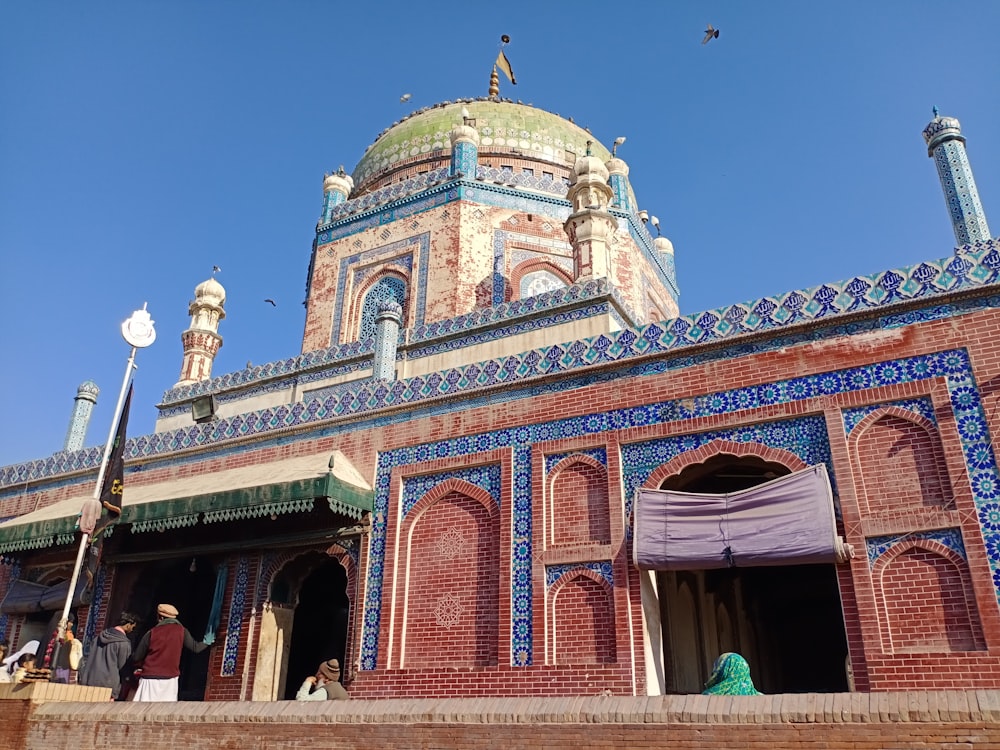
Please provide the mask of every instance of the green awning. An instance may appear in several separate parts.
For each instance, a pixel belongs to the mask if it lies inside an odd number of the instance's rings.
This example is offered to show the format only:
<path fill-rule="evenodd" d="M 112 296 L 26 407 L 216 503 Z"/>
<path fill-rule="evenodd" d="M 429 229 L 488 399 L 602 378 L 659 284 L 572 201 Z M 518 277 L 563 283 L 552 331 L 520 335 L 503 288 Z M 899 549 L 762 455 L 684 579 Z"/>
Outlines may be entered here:
<path fill-rule="evenodd" d="M 317 498 L 326 499 L 331 512 L 357 520 L 373 508 L 374 491 L 339 451 L 332 458 L 327 454 L 293 458 L 267 464 L 192 475 L 178 479 L 133 487 L 127 474 L 120 524 L 130 525 L 133 533 L 181 528 L 200 523 L 213 523 L 309 511 Z M 48 547 L 73 542 L 79 513 L 87 496 L 79 496 L 50 505 L 0 524 L 0 554 Z"/>

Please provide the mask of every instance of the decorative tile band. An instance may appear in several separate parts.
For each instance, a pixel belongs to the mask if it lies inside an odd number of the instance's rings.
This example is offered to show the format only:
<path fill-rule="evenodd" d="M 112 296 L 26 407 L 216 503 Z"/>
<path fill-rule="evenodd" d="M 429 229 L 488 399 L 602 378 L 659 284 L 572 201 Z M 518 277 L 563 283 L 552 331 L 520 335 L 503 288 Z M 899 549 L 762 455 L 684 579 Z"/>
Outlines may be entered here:
<path fill-rule="evenodd" d="M 95 642 L 95 637 L 97 633 L 97 621 L 107 579 L 107 565 L 101 564 L 98 568 L 91 599 L 91 605 L 88 609 L 88 616 L 85 624 L 84 635 L 84 657 L 88 656 L 91 644 Z"/>
<path fill-rule="evenodd" d="M 964 559 L 968 559 L 960 529 L 952 528 L 915 532 L 892 536 L 871 537 L 866 539 L 867 554 L 870 568 L 874 568 L 876 560 L 894 546 L 898 544 L 915 540 L 923 540 L 936 541 L 960 555 Z"/>
<path fill-rule="evenodd" d="M 236 674 L 240 635 L 248 590 L 250 581 L 249 570 L 249 557 L 241 554 L 237 562 L 236 575 L 230 605 L 224 649 L 221 676 L 225 677 L 232 676 Z"/>

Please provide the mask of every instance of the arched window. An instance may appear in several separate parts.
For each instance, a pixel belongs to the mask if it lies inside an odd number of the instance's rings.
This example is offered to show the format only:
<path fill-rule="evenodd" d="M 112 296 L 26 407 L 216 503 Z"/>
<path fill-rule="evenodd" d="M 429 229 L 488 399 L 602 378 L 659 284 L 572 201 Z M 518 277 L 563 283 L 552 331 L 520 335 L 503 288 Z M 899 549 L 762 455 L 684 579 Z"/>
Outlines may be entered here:
<path fill-rule="evenodd" d="M 398 303 L 405 311 L 406 284 L 403 280 L 395 276 L 385 276 L 372 286 L 365 296 L 361 316 L 358 340 L 362 341 L 376 335 L 376 317 L 379 303 L 385 300 L 392 300 Z"/>
<path fill-rule="evenodd" d="M 567 286 L 565 282 L 555 274 L 547 270 L 536 270 L 524 275 L 520 280 L 519 291 L 519 295 L 522 299 L 533 296 L 539 295 L 549 291 L 561 289 Z"/>

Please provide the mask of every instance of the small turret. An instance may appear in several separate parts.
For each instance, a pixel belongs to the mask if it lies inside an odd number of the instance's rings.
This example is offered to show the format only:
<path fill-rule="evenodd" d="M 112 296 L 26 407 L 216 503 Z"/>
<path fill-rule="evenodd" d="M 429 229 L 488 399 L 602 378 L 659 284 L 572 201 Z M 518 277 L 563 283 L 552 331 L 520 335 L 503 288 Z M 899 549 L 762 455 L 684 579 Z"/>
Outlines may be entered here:
<path fill-rule="evenodd" d="M 218 333 L 219 323 L 225 316 L 224 306 L 226 298 L 224 288 L 213 277 L 195 287 L 195 300 L 190 303 L 189 308 L 191 323 L 188 329 L 182 333 L 183 357 L 180 379 L 176 385 L 182 385 L 210 379 L 214 358 L 222 345 L 222 338 Z"/>
<path fill-rule="evenodd" d="M 331 222 L 334 205 L 346 202 L 354 185 L 353 180 L 344 170 L 342 166 L 334 173 L 325 175 L 323 184 L 324 198 L 323 213 L 319 223 L 324 224 Z"/>
<path fill-rule="evenodd" d="M 480 143 L 480 137 L 475 125 L 475 119 L 471 118 L 467 110 L 462 107 L 463 123 L 455 125 L 449 133 L 451 145 L 451 160 L 449 172 L 450 176 L 467 176 L 471 179 L 475 177 L 478 164 L 478 151 Z"/>
<path fill-rule="evenodd" d="M 608 245 L 617 227 L 617 221 L 607 210 L 614 196 L 612 188 L 608 185 L 609 169 L 596 157 L 590 156 L 589 142 L 587 154 L 576 161 L 570 175 L 570 185 L 567 196 L 574 211 L 563 225 L 573 249 L 574 269 L 574 281 L 610 277 L 610 255 Z"/>

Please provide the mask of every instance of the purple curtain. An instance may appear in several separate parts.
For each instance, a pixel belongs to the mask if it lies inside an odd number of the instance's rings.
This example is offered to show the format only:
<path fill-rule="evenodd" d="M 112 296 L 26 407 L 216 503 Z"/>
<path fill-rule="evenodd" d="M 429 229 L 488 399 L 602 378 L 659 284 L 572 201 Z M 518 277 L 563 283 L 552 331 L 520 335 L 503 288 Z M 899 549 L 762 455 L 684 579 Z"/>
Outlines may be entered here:
<path fill-rule="evenodd" d="M 837 558 L 837 541 L 832 492 L 825 465 L 819 464 L 743 491 L 718 495 L 661 490 L 639 489 L 635 497 L 633 558 L 637 568 L 649 570 L 700 570 L 720 568 L 835 562 Z"/>

